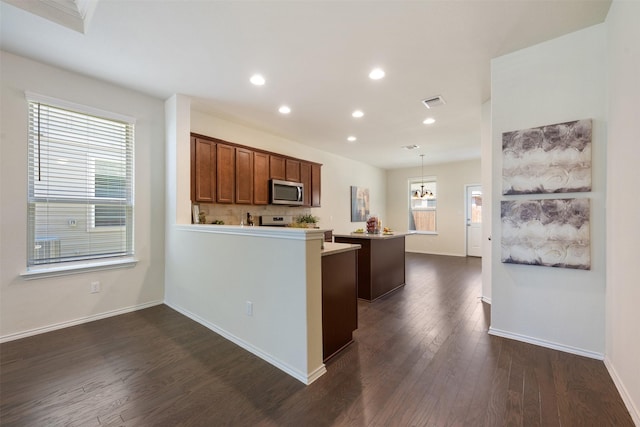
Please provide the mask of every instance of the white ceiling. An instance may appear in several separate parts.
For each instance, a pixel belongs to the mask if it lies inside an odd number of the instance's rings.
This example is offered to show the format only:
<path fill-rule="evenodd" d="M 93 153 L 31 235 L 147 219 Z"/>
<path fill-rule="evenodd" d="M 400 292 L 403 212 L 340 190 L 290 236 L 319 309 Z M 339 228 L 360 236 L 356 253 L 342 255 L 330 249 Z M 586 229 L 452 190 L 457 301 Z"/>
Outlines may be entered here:
<path fill-rule="evenodd" d="M 177 92 L 198 98 L 197 108 L 330 152 L 383 168 L 418 166 L 421 154 L 425 153 L 425 164 L 480 157 L 480 105 L 490 98 L 490 59 L 605 21 L 611 0 L 501 1 L 468 0 L 416 1 L 291 1 L 99 0 L 83 34 L 3 2 L 0 6 L 1 48 L 8 51 L 125 86 L 164 99 Z M 428 111 L 421 99 L 442 94 L 447 104 Z M 368 73 L 375 65 L 384 68 L 387 77 L 378 81 L 369 80 Z M 267 84 L 259 88 L 249 83 L 249 77 L 257 71 L 265 76 Z M 276 111 L 283 102 L 293 109 L 287 117 Z M 350 113 L 358 107 L 366 116 L 355 120 Z M 421 122 L 430 115 L 438 121 L 429 127 Z M 349 145 L 345 139 L 350 135 L 357 135 L 358 141 Z M 411 151 L 400 148 L 411 143 L 421 148 Z"/>

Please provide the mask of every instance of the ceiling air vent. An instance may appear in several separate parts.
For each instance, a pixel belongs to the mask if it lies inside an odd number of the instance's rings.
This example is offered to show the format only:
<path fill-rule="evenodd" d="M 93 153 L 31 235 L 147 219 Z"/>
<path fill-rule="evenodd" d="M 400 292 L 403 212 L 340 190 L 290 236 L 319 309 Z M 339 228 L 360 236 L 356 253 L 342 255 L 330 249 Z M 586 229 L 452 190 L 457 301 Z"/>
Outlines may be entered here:
<path fill-rule="evenodd" d="M 440 106 L 445 104 L 445 100 L 440 96 L 434 96 L 436 97 L 429 98 L 422 100 L 422 102 L 426 107 L 430 109 L 435 107 Z"/>

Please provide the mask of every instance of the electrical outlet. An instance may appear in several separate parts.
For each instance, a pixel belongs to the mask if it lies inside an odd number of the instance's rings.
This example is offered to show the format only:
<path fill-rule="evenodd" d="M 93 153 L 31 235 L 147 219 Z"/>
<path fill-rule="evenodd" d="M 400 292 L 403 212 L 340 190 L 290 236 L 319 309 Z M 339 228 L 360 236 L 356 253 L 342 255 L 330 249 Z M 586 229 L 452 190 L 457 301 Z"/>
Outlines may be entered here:
<path fill-rule="evenodd" d="M 246 301 L 246 315 L 251 317 L 252 315 L 253 317 L 253 303 L 250 301 Z"/>
<path fill-rule="evenodd" d="M 101 285 L 99 281 L 93 281 L 95 282 L 91 282 L 90 292 L 93 293 L 99 293 L 101 290 Z"/>

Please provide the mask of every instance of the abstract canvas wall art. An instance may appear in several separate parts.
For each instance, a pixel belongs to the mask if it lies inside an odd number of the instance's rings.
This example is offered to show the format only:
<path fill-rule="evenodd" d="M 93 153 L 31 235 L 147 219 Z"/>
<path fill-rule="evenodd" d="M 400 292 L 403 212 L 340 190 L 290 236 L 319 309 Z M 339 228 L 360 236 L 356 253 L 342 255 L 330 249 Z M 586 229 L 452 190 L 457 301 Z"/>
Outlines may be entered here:
<path fill-rule="evenodd" d="M 587 119 L 509 132 L 502 133 L 503 169 L 503 195 L 580 192 L 591 191 L 591 159 L 592 119 Z"/>
<path fill-rule="evenodd" d="M 501 201 L 502 241 L 502 263 L 508 263 L 535 265 L 590 270 L 591 263 L 590 254 L 590 200 L 586 198 L 574 198 L 570 199 L 512 200 Z"/>

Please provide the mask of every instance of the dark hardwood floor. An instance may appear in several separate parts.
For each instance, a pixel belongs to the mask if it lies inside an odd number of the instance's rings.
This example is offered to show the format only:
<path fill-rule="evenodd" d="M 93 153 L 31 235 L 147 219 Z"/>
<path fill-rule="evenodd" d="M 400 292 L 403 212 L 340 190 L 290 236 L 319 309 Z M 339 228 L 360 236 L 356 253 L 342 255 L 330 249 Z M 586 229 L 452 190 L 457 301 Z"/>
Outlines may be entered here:
<path fill-rule="evenodd" d="M 480 259 L 407 254 L 407 287 L 372 303 L 359 302 L 359 327 L 353 344 L 328 362 L 327 373 L 309 387 L 164 305 L 0 345 L 0 425 L 7 426 L 463 426 L 634 426 L 603 362 L 487 335 L 491 307 L 480 301 Z"/>

